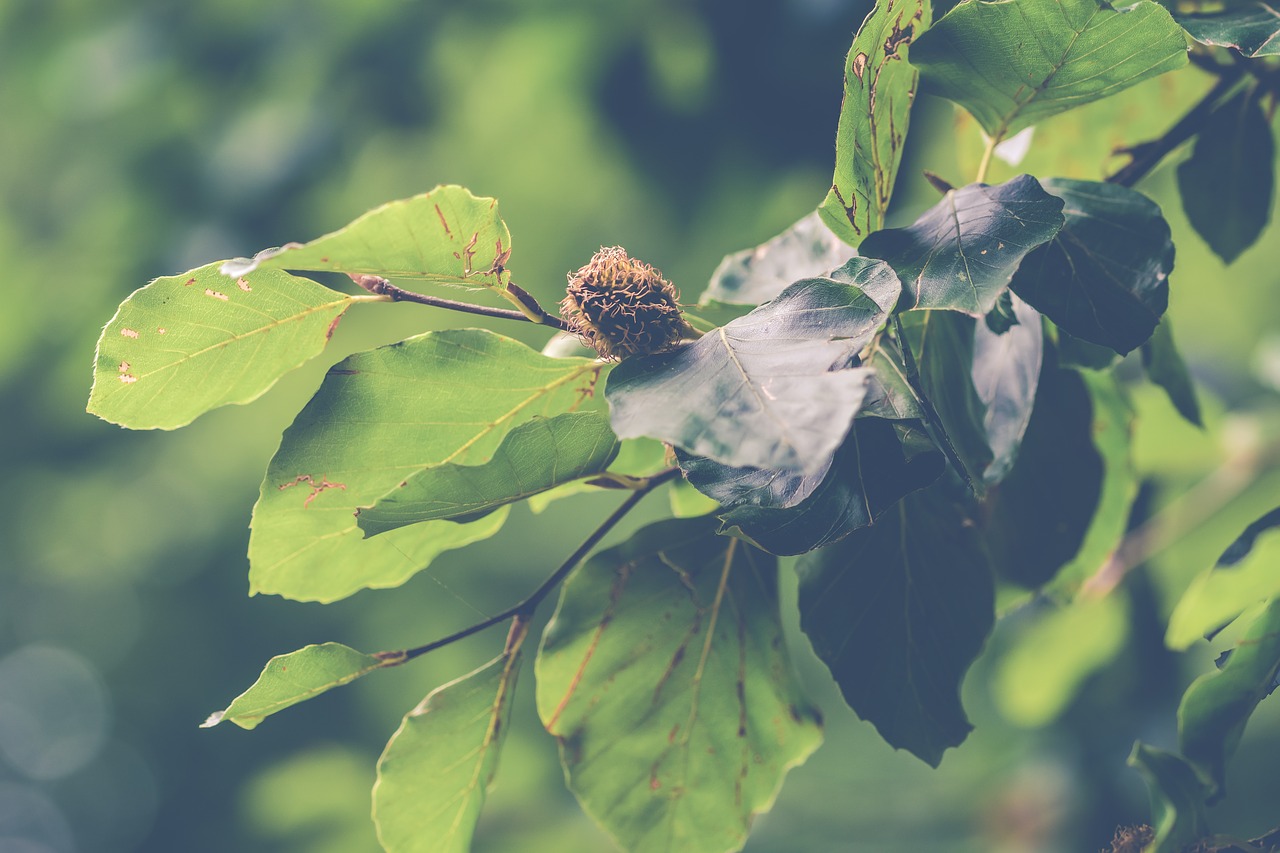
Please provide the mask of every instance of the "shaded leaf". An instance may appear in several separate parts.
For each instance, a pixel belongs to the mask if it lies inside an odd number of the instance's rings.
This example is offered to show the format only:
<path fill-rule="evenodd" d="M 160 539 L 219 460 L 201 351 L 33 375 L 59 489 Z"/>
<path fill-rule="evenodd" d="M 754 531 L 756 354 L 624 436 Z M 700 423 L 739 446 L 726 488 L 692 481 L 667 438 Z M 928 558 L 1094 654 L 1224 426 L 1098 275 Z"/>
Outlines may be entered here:
<path fill-rule="evenodd" d="M 297 651 L 271 658 L 254 684 L 236 698 L 225 710 L 214 713 L 202 724 L 202 728 L 212 727 L 225 720 L 245 729 L 253 729 L 270 715 L 352 681 L 374 670 L 403 662 L 403 656 L 364 654 L 342 644 L 330 642 L 306 647 Z"/>
<path fill-rule="evenodd" d="M 1057 333 L 1057 345 L 1060 364 L 1065 367 L 1077 367 L 1095 371 L 1109 370 L 1121 357 L 1111 348 L 1094 344 L 1076 337 L 1058 328 Z"/>
<path fill-rule="evenodd" d="M 797 470 L 809 474 L 825 466 L 844 437 L 866 393 L 868 369 L 841 369 L 868 343 L 897 301 L 900 285 L 892 271 L 883 263 L 856 257 L 828 277 L 803 280 L 787 288 L 777 299 L 675 351 L 625 360 L 611 374 L 606 392 L 614 431 L 623 438 L 650 436 L 728 465 Z"/>
<path fill-rule="evenodd" d="M 365 540 L 353 514 L 422 469 L 443 464 L 475 465 L 490 460 L 509 431 L 534 417 L 600 408 L 593 390 L 602 366 L 586 359 L 548 358 L 513 340 L 482 330 L 453 330 L 427 334 L 347 358 L 329 371 L 321 388 L 290 426 L 269 466 L 254 513 L 249 547 L 251 590 L 305 600 L 333 601 L 366 587 L 394 587 L 422 569 L 438 554 L 490 536 L 504 522 L 505 508 L 466 525 L 443 521 L 426 522 Z"/>
<path fill-rule="evenodd" d="M 1168 277 L 1174 262 L 1174 249 L 1169 227 L 1157 205 L 1138 192 L 1114 184 L 1054 178 L 1043 182 L 1044 188 L 1064 201 L 1065 226 L 1048 245 L 1041 247 L 1025 259 L 1010 285 L 1016 293 L 1068 333 L 1085 341 L 1106 346 L 1123 355 L 1149 339 L 1168 305 Z"/>
<path fill-rule="evenodd" d="M 1180 853 L 1209 833 L 1204 801 L 1204 790 L 1191 766 L 1180 756 L 1137 742 L 1129 756 L 1128 764 L 1141 772 L 1148 784 L 1152 807 L 1153 825 L 1156 835 L 1154 843 L 1143 850 L 1149 853 Z"/>
<path fill-rule="evenodd" d="M 499 754 L 508 727 L 513 696 L 521 659 L 518 647 L 471 673 L 434 690 L 404 718 L 379 759 L 373 794 L 373 816 L 380 842 L 389 853 L 468 853 L 488 787 L 496 773 Z"/>
<path fill-rule="evenodd" d="M 910 227 L 875 232 L 864 240 L 859 249 L 862 256 L 884 259 L 897 273 L 903 284 L 902 310 L 936 308 L 950 309 L 980 316 L 992 310 L 1025 256 L 1058 233 L 1063 224 L 1062 201 L 1044 191 L 1034 177 L 1023 175 L 999 185 L 974 184 L 949 192 Z"/>
<path fill-rule="evenodd" d="M 927 486 L 942 474 L 945 464 L 942 454 L 930 444 L 927 451 L 905 446 L 891 422 L 876 418 L 859 418 L 827 470 L 811 476 L 748 468 L 731 468 L 702 458 L 682 456 L 681 463 L 690 482 L 724 506 L 722 530 L 735 530 L 772 554 L 795 555 L 836 542 L 857 529 L 873 523 L 880 514 L 911 491 Z"/>
<path fill-rule="evenodd" d="M 1191 582 L 1171 614 L 1166 635 L 1166 644 L 1172 649 L 1185 649 L 1203 637 L 1216 632 L 1248 609 L 1264 601 L 1280 597 L 1280 529 L 1280 507 L 1252 523 L 1225 551 L 1214 566 Z"/>
<path fill-rule="evenodd" d="M 960 703 L 960 685 L 964 674 L 979 652 L 994 623 L 994 587 L 987 560 L 968 519 L 946 496 L 944 483 L 907 496 L 874 525 L 858 530 L 840 542 L 804 556 L 799 561 L 801 623 L 819 657 L 826 663 L 851 708 L 874 725 L 887 742 L 937 766 L 946 748 L 962 743 L 971 727 Z"/>
<path fill-rule="evenodd" d="M 868 386 L 868 391 L 857 417 L 879 417 L 895 420 L 909 420 L 923 418 L 919 400 L 907 377 L 907 372 L 898 343 L 885 334 L 874 339 L 864 359 L 864 364 L 872 369 L 873 374 Z"/>
<path fill-rule="evenodd" d="M 856 246 L 863 237 L 883 226 L 902 153 L 916 87 L 917 71 L 907 60 L 912 41 L 929 26 L 931 11 L 929 0 L 889 0 L 876 4 L 863 22 L 848 53 L 845 64 L 844 91 L 836 141 L 837 154 L 832 186 L 818 211 L 828 226 L 848 244 Z"/>
<path fill-rule="evenodd" d="M 962 104 L 981 124 L 990 138 L 1000 140 L 1055 114 L 1104 98 L 1146 79 L 1187 64 L 1185 37 L 1168 12 L 1156 3 L 1144 0 L 1121 12 L 1100 0 L 968 0 L 961 2 L 917 40 L 911 59 L 921 72 L 921 90 Z"/>
<path fill-rule="evenodd" d="M 172 429 L 184 426 L 206 411 L 228 404 L 247 403 L 261 396 L 284 374 L 322 352 L 341 316 L 356 299 L 283 272 L 265 271 L 233 280 L 219 274 L 216 263 L 180 275 L 158 278 L 126 299 L 103 331 L 97 346 L 94 382 L 87 411 L 110 422 L 134 429 Z"/>
<path fill-rule="evenodd" d="M 565 483 L 602 473 L 616 457 L 619 445 L 603 412 L 573 412 L 549 418 L 536 417 L 508 432 L 490 460 L 478 465 L 444 464 L 423 469 L 377 500 L 374 506 L 358 510 L 358 524 L 368 537 L 413 524 L 436 519 L 470 520 Z"/>
<path fill-rule="evenodd" d="M 1280 673 L 1280 599 L 1272 599 L 1248 627 L 1221 668 L 1202 675 L 1192 683 L 1184 694 L 1178 710 L 1179 732 L 1179 750 L 1211 785 L 1211 803 L 1221 798 L 1225 792 L 1225 765 L 1238 744 L 1249 718 L 1259 703 L 1275 689 L 1277 677 Z"/>
<path fill-rule="evenodd" d="M 266 250 L 252 258 L 229 261 L 221 267 L 226 276 L 242 276 L 255 269 L 291 269 L 377 275 L 453 286 L 482 287 L 505 286 L 506 278 L 503 267 L 510 253 L 511 238 L 494 198 L 477 197 L 461 186 L 442 185 L 424 194 L 385 204 L 364 214 L 345 227 L 305 244 L 290 244 L 282 248 Z"/>
<path fill-rule="evenodd" d="M 1176 19 L 1193 39 L 1205 44 L 1233 48 L 1248 58 L 1264 56 L 1280 55 L 1280 13 L 1273 4 L 1261 2 L 1233 4 L 1222 11 L 1210 14 L 1176 14 Z"/>
<path fill-rule="evenodd" d="M 1164 389 L 1178 413 L 1189 422 L 1203 428 L 1203 422 L 1199 404 L 1191 377 L 1175 343 L 1170 322 L 1167 316 L 1148 341 L 1142 345 L 1142 362 L 1150 381 Z"/>
<path fill-rule="evenodd" d="M 985 409 L 983 426 L 993 458 L 981 475 L 987 484 L 999 483 L 1012 467 L 1032 414 L 1041 367 L 1043 350 L 1043 326 L 1039 313 L 1010 295 L 1010 316 L 1016 321 L 1002 333 L 995 333 L 986 322 L 975 323 L 972 377 L 975 390 Z"/>
<path fill-rule="evenodd" d="M 819 714 L 801 694 L 785 647 L 778 605 L 776 560 L 734 538 L 717 536 L 713 519 L 671 520 L 645 527 L 624 544 L 596 555 L 570 577 L 544 638 L 537 665 L 537 705 L 546 729 L 558 738 L 570 786 L 585 809 L 628 851 L 733 851 L 743 847 L 754 815 L 770 808 L 787 770 L 803 762 L 821 742 Z"/>
<path fill-rule="evenodd" d="M 1078 554 L 1096 514 L 1101 497 L 1104 474 L 1103 461 L 1094 444 L 1092 402 L 1088 388 L 1077 372 L 1059 368 L 1053 355 L 1046 355 L 1033 412 L 1015 465 L 1004 481 L 990 491 L 985 524 L 985 539 L 996 570 L 1003 577 L 1031 589 L 1043 585 Z"/>
<path fill-rule="evenodd" d="M 816 211 L 801 219 L 782 233 L 757 247 L 728 255 L 719 264 L 699 302 L 699 307 L 713 303 L 756 305 L 774 299 L 789 285 L 801 279 L 820 275 L 839 268 L 853 256 L 854 252 L 825 225 Z"/>
<path fill-rule="evenodd" d="M 1214 252 L 1229 264 L 1257 241 L 1269 220 L 1274 193 L 1275 147 L 1270 124 L 1261 106 L 1263 88 L 1259 87 L 1241 92 L 1215 109 L 1194 143 L 1190 157 L 1179 165 L 1177 175 L 1184 210 L 1192 225 Z"/>

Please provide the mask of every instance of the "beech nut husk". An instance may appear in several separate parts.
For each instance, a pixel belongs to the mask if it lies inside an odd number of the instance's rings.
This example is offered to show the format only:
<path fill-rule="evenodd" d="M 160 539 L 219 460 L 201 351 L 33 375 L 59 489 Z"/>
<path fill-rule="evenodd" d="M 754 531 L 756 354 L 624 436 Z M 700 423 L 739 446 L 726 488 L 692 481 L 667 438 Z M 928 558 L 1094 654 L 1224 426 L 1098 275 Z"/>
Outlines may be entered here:
<path fill-rule="evenodd" d="M 672 348 L 691 331 L 682 316 L 678 302 L 679 292 L 655 267 L 630 257 L 622 247 L 602 247 L 587 264 L 568 276 L 567 293 L 560 305 L 562 317 L 571 331 L 603 358 L 617 361 L 631 356 L 658 353 Z"/>

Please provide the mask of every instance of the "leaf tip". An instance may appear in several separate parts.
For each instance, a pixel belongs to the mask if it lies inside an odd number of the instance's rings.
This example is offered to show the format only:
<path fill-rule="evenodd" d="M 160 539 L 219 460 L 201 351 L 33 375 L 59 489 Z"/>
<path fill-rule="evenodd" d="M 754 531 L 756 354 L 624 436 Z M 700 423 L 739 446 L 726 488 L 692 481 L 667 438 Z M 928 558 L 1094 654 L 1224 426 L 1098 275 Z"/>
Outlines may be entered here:
<path fill-rule="evenodd" d="M 225 719 L 226 710 L 212 712 L 204 722 L 200 724 L 200 728 L 211 728 L 217 725 Z"/>

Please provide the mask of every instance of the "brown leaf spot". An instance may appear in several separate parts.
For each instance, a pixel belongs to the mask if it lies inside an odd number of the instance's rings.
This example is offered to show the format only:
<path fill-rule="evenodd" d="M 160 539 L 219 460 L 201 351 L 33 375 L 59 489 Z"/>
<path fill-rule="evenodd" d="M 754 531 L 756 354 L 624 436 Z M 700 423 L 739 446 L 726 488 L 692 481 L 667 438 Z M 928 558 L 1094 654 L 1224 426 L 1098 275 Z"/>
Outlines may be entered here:
<path fill-rule="evenodd" d="M 121 331 L 121 335 L 128 338 L 135 339 L 139 338 L 139 333 L 135 330 L 127 328 L 123 328 Z"/>
<path fill-rule="evenodd" d="M 447 236 L 452 240 L 452 232 L 443 213 L 438 205 L 434 205 L 435 211 Z"/>
<path fill-rule="evenodd" d="M 226 294 L 210 289 L 205 289 L 205 295 L 223 301 L 228 301 L 228 297 Z"/>
<path fill-rule="evenodd" d="M 304 501 L 303 505 L 304 509 L 309 507 L 313 500 L 326 490 L 334 489 L 346 490 L 346 485 L 342 483 L 332 483 L 323 476 L 318 484 L 311 475 L 299 475 L 294 480 L 279 485 L 278 489 L 282 491 L 288 488 L 304 483 L 311 487 L 311 492 Z"/>
<path fill-rule="evenodd" d="M 130 370 L 130 365 L 128 361 L 124 361 L 120 363 L 119 368 L 119 373 L 126 373 Z"/>
<path fill-rule="evenodd" d="M 337 328 L 340 321 L 344 315 L 340 314 L 335 316 L 328 326 L 325 335 L 326 342 L 330 340 Z"/>
<path fill-rule="evenodd" d="M 121 382 L 124 384 L 131 384 L 137 381 L 137 377 L 133 375 L 126 373 L 122 373 L 119 377 Z"/>
<path fill-rule="evenodd" d="M 158 327 L 156 332 L 160 335 L 164 335 L 168 333 L 166 329 L 162 327 Z"/>
<path fill-rule="evenodd" d="M 860 53 L 855 56 L 852 66 L 852 71 L 859 81 L 863 80 L 865 70 L 868 60 L 868 55 L 865 53 Z"/>
<path fill-rule="evenodd" d="M 886 40 L 884 47 L 886 57 L 894 55 L 899 47 L 905 42 L 910 42 L 913 36 L 913 25 L 909 25 L 905 28 L 901 28 L 895 22 L 892 32 Z"/>
<path fill-rule="evenodd" d="M 197 279 L 193 277 L 184 282 L 184 286 L 189 287 L 197 283 Z"/>
<path fill-rule="evenodd" d="M 242 291 L 246 292 L 250 292 L 252 288 L 244 277 L 242 277 L 237 280 L 236 284 Z"/>

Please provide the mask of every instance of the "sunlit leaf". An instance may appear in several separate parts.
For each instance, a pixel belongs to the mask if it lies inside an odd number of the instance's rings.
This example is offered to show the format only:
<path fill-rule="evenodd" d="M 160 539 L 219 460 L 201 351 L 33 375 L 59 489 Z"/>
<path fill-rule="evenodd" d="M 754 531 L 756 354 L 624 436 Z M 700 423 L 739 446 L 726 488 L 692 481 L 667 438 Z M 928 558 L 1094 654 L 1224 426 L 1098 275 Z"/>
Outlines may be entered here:
<path fill-rule="evenodd" d="M 373 795 L 373 815 L 379 839 L 388 853 L 468 853 L 489 784 L 496 773 L 499 753 L 506 734 L 521 656 L 515 649 L 467 675 L 434 690 L 404 718 L 379 759 Z"/>
<path fill-rule="evenodd" d="M 975 391 L 985 408 L 983 424 L 993 459 L 981 474 L 988 484 L 997 483 L 1005 477 L 1013 465 L 1032 414 L 1041 368 L 1043 348 L 1043 325 L 1039 314 L 1020 300 L 1013 299 L 1011 307 L 1016 323 L 1000 334 L 994 333 L 986 322 L 975 322 L 972 376 Z"/>
<path fill-rule="evenodd" d="M 1143 365 L 1151 382 L 1163 388 L 1167 393 L 1172 404 L 1182 417 L 1194 425 L 1204 427 L 1198 398 L 1190 374 L 1175 344 L 1170 322 L 1167 316 L 1156 329 L 1153 335 L 1141 348 Z"/>
<path fill-rule="evenodd" d="M 714 519 L 671 520 L 646 527 L 625 544 L 596 555 L 570 578 L 544 638 L 537 665 L 537 707 L 547 729 L 558 738 L 570 786 L 584 807 L 628 852 L 736 851 L 745 843 L 753 816 L 770 808 L 787 770 L 805 760 L 821 742 L 819 714 L 801 695 L 784 643 L 777 598 L 777 567 L 773 558 L 734 538 L 716 536 Z"/>
<path fill-rule="evenodd" d="M 1002 139 L 1050 116 L 1111 95 L 1148 78 L 1187 64 L 1185 37 L 1168 12 L 1156 3 L 1144 0 L 1120 12 L 1102 0 L 966 0 L 956 6 L 916 41 L 911 60 L 921 71 L 921 91 L 954 100 L 970 111 L 993 139 Z"/>
<path fill-rule="evenodd" d="M 223 405 L 250 402 L 268 390 L 282 375 L 322 352 L 342 315 L 355 299 L 280 271 L 263 271 L 232 280 L 220 274 L 216 263 L 177 276 L 159 278 L 128 297 L 104 329 L 97 347 L 94 382 L 87 411 L 109 421 L 133 429 L 171 429 L 184 426 L 205 412 Z"/>
<path fill-rule="evenodd" d="M 300 650 L 272 658 L 266 665 L 256 682 L 222 711 L 214 712 L 201 726 L 207 728 L 228 720 L 244 729 L 253 729 L 270 715 L 352 681 L 377 669 L 402 663 L 403 656 L 365 654 L 341 644 L 331 642 L 307 646 Z"/>
<path fill-rule="evenodd" d="M 1113 184 L 1050 178 L 1042 183 L 1046 190 L 1064 201 L 1065 225 L 1052 241 L 1025 258 L 1011 285 L 1017 294 L 1071 335 L 1125 354 L 1145 342 L 1154 331 L 1168 304 L 1168 277 L 1174 262 L 1174 248 L 1168 224 L 1155 203 L 1133 190 Z"/>
<path fill-rule="evenodd" d="M 573 412 L 549 418 L 537 417 L 518 426 L 505 436 L 490 460 L 476 466 L 447 463 L 419 471 L 382 497 L 372 507 L 359 509 L 358 522 L 365 535 L 374 535 L 425 521 L 441 519 L 472 520 L 507 505 L 566 483 L 603 472 L 618 454 L 618 443 L 603 412 Z"/>
<path fill-rule="evenodd" d="M 254 258 L 226 262 L 221 269 L 226 276 L 242 276 L 255 269 L 290 269 L 376 275 L 445 285 L 497 287 L 506 284 L 504 265 L 510 253 L 511 239 L 494 198 L 476 197 L 463 187 L 446 185 L 412 198 L 390 202 L 366 213 L 343 228 L 304 244 L 292 244 L 258 253 Z"/>
<path fill-rule="evenodd" d="M 1127 763 L 1140 771 L 1147 781 L 1150 794 L 1155 839 L 1152 845 L 1144 848 L 1144 853 L 1182 853 L 1209 832 L 1204 800 L 1205 792 L 1193 769 L 1181 756 L 1151 747 L 1140 742 L 1135 744 Z"/>
<path fill-rule="evenodd" d="M 1280 667 L 1280 599 L 1273 599 L 1248 627 L 1220 669 L 1202 675 L 1187 688 L 1178 709 L 1180 753 L 1212 784 L 1211 802 L 1225 794 L 1225 765 L 1238 744 L 1249 718 L 1259 703 L 1275 689 Z"/>
<path fill-rule="evenodd" d="M 885 264 L 856 257 L 829 277 L 805 279 L 786 289 L 777 299 L 675 351 L 627 359 L 611 373 L 606 391 L 614 430 L 621 437 L 650 436 L 727 465 L 796 470 L 810 474 L 826 464 L 845 436 L 865 394 L 869 370 L 844 369 L 883 324 L 901 289 L 897 278 Z"/>
<path fill-rule="evenodd" d="M 1262 107 L 1263 87 L 1243 91 L 1216 109 L 1196 139 L 1191 156 L 1177 167 L 1178 184 L 1186 217 L 1213 251 L 1230 264 L 1258 240 L 1270 218 L 1275 186 L 1275 145 L 1269 120 Z"/>
<path fill-rule="evenodd" d="M 1273 4 L 1262 2 L 1231 4 L 1222 11 L 1209 14 L 1179 14 L 1175 16 L 1178 22 L 1195 40 L 1205 44 L 1233 48 L 1248 58 L 1280 55 L 1280 12 Z"/>
<path fill-rule="evenodd" d="M 817 276 L 839 268 L 853 256 L 854 252 L 824 224 L 818 213 L 814 212 L 804 217 L 782 233 L 757 247 L 726 256 L 715 270 L 697 308 L 715 303 L 756 305 L 774 299 L 788 286 L 801 279 Z"/>
<path fill-rule="evenodd" d="M 910 44 L 929 26 L 932 5 L 926 0 L 887 0 L 876 4 L 862 24 L 846 58 L 844 92 L 836 142 L 837 155 L 832 187 L 818 211 L 829 227 L 850 245 L 857 245 L 862 238 L 883 226 L 903 149 L 916 87 L 917 71 L 908 61 Z"/>
<path fill-rule="evenodd" d="M 474 465 L 489 461 L 509 432 L 533 418 L 602 407 L 594 389 L 602 366 L 587 359 L 548 358 L 511 339 L 484 330 L 455 330 L 426 334 L 395 345 L 353 355 L 330 370 L 322 386 L 286 432 L 269 466 L 254 513 L 249 549 L 251 590 L 305 600 L 333 601 L 365 587 L 394 587 L 425 567 L 437 554 L 490 536 L 505 519 L 505 508 L 468 524 L 434 520 L 363 540 L 354 512 L 369 505 L 418 471 L 443 464 Z"/>
<path fill-rule="evenodd" d="M 979 316 L 991 311 L 1026 255 L 1055 236 L 1063 224 L 1062 201 L 1044 191 L 1034 177 L 1023 175 L 999 185 L 974 184 L 947 192 L 943 199 L 923 214 L 912 226 L 875 232 L 864 240 L 859 249 L 862 256 L 884 259 L 902 279 L 903 291 L 901 310 L 938 308 L 951 309 Z"/>
<path fill-rule="evenodd" d="M 887 742 L 937 766 L 945 750 L 962 742 L 971 728 L 960 702 L 960 682 L 981 648 L 994 623 L 994 587 L 987 560 L 970 522 L 946 495 L 944 483 L 910 495 L 871 526 L 856 531 L 840 542 L 804 556 L 799 563 L 801 624 L 819 657 L 826 663 L 851 708 L 874 725 Z"/>

